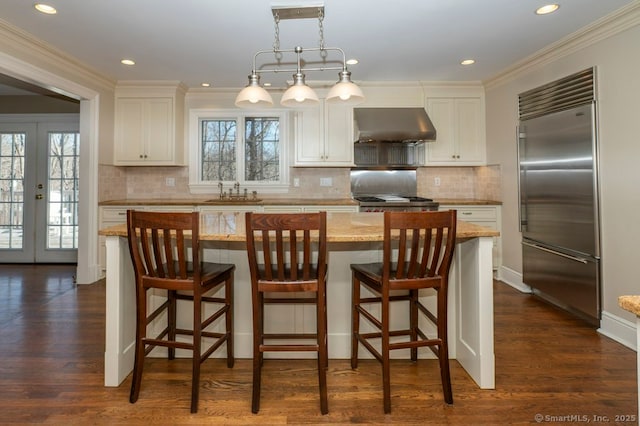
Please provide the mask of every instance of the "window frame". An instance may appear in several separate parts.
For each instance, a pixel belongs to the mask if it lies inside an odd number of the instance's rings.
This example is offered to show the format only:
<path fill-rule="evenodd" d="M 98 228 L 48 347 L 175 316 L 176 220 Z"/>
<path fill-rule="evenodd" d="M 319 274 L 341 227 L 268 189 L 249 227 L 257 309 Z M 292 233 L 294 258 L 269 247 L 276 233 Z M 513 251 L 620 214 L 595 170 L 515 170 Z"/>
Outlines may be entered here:
<path fill-rule="evenodd" d="M 222 181 L 225 191 L 239 181 L 241 188 L 246 188 L 249 192 L 254 191 L 261 193 L 288 193 L 289 185 L 290 151 L 290 140 L 289 111 L 280 109 L 258 110 L 212 109 L 191 109 L 189 115 L 189 189 L 192 194 L 220 194 L 219 182 L 204 181 L 201 179 L 202 173 L 202 128 L 201 121 L 206 120 L 236 120 L 237 131 L 236 152 L 236 174 L 238 179 L 234 181 Z M 265 182 L 245 181 L 245 118 L 277 117 L 279 121 L 279 173 L 280 179 L 276 181 Z"/>

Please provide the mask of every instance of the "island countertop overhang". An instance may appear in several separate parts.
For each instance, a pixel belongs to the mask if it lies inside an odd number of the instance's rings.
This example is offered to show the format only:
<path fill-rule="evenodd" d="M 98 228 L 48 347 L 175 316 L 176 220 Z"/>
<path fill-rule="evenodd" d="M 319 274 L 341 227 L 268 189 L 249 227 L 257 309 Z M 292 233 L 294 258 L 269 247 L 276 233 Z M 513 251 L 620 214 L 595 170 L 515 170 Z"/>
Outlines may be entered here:
<path fill-rule="evenodd" d="M 377 242 L 383 240 L 383 213 L 371 212 L 361 213 L 327 212 L 327 242 Z M 200 213 L 200 240 L 207 241 L 234 241 L 241 242 L 245 241 L 244 213 L 232 212 L 220 212 L 216 213 Z M 473 238 L 484 237 L 496 237 L 500 235 L 497 230 L 463 221 L 458 219 L 456 237 L 458 242 Z M 125 237 L 127 233 L 126 225 L 122 224 L 100 230 L 99 234 L 105 236 L 118 236 Z"/>

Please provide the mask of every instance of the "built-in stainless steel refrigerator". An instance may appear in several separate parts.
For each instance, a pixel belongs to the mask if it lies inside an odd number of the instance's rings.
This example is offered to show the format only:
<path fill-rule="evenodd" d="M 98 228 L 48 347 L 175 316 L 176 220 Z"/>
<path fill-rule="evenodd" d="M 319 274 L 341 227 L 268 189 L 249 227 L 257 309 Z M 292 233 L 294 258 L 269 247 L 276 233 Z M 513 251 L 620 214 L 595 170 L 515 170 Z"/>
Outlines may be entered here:
<path fill-rule="evenodd" d="M 600 253 L 598 191 L 595 84 L 595 69 L 590 69 L 586 78 L 577 74 L 520 95 L 520 120 L 518 128 L 519 148 L 520 223 L 522 235 L 523 282 L 533 288 L 535 294 L 579 316 L 595 325 L 600 325 Z M 567 104 L 560 102 L 563 98 L 568 98 Z"/>

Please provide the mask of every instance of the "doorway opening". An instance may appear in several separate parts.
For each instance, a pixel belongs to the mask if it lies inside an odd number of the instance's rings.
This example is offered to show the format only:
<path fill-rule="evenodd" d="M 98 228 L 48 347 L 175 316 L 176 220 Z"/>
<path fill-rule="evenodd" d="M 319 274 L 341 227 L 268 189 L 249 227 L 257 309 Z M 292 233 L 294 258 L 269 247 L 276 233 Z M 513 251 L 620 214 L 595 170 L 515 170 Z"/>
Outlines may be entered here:
<path fill-rule="evenodd" d="M 77 115 L 44 115 L 20 116 L 20 122 L 0 122 L 0 250 L 3 262 L 22 263 L 76 263 L 78 243 L 79 161 L 80 138 Z"/>

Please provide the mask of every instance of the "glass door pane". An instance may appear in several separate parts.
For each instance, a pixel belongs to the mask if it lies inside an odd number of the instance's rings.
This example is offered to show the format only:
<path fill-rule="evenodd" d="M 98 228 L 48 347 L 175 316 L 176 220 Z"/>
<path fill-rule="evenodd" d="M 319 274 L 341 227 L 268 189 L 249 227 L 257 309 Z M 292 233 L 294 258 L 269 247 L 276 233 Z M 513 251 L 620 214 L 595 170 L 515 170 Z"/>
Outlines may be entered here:
<path fill-rule="evenodd" d="M 58 123 L 38 123 L 38 134 L 39 144 L 35 202 L 36 202 L 35 221 L 36 225 L 35 258 L 37 263 L 54 262 L 76 263 L 77 259 L 78 229 L 79 159 L 79 151 L 80 147 L 78 123 L 56 122 Z"/>
<path fill-rule="evenodd" d="M 37 127 L 35 123 L 28 122 L 22 123 L 14 123 L 0 122 L 0 261 L 10 263 L 29 263 L 34 261 L 34 239 L 29 237 L 35 234 L 33 215 L 35 207 L 35 175 L 36 165 L 35 160 L 37 148 Z"/>
<path fill-rule="evenodd" d="M 46 245 L 47 249 L 77 249 L 78 217 L 77 213 L 78 207 L 79 134 L 74 132 L 49 132 L 48 138 L 49 154 L 48 186 L 49 190 L 48 200 L 47 238 Z"/>
<path fill-rule="evenodd" d="M 0 249 L 23 249 L 23 223 L 24 173 L 26 138 L 26 132 L 19 132 L 15 133 L 0 133 Z"/>

